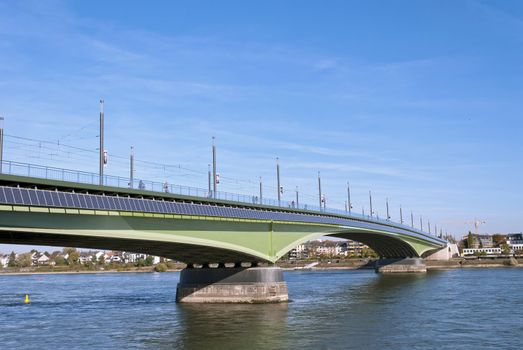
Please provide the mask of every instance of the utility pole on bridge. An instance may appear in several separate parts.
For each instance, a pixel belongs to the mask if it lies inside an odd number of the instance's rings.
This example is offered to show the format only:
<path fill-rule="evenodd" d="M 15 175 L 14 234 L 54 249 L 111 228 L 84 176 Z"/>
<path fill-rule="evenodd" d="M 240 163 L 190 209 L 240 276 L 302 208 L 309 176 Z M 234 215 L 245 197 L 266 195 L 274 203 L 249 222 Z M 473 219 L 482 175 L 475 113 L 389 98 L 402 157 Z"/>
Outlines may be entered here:
<path fill-rule="evenodd" d="M 370 216 L 372 219 L 373 215 L 372 199 L 372 195 L 370 189 L 369 192 L 369 196 L 370 212 Z"/>
<path fill-rule="evenodd" d="M 323 201 L 321 185 L 321 180 L 320 173 L 318 170 L 318 184 L 319 202 L 320 212 L 322 209 Z"/>
<path fill-rule="evenodd" d="M 388 198 L 386 198 L 386 208 L 387 220 L 390 220 L 391 218 L 390 214 L 389 213 L 389 205 Z"/>
<path fill-rule="evenodd" d="M 259 180 L 259 198 L 260 204 L 263 204 L 263 191 L 262 182 L 262 178 L 260 175 Z"/>
<path fill-rule="evenodd" d="M 3 154 L 3 150 L 4 134 L 4 118 L 2 117 L 0 117 L 0 173 L 2 173 Z"/>
<path fill-rule="evenodd" d="M 281 206 L 281 195 L 283 191 L 281 190 L 283 190 L 280 183 L 280 172 L 279 157 L 277 157 L 276 159 L 277 165 L 276 163 L 277 169 L 277 184 L 278 202 L 278 206 Z"/>
<path fill-rule="evenodd" d="M 216 165 L 216 153 L 215 138 L 213 135 L 212 140 L 212 150 L 213 170 L 213 197 L 216 198 L 217 184 L 218 178 L 217 180 Z"/>
<path fill-rule="evenodd" d="M 134 186 L 134 148 L 135 147 L 131 146 L 130 161 L 130 180 L 129 187 L 132 189 Z"/>
<path fill-rule="evenodd" d="M 100 101 L 100 133 L 99 138 L 100 136 L 99 153 L 99 183 L 102 187 L 104 183 L 103 179 L 104 167 L 104 101 L 102 98 Z"/>
<path fill-rule="evenodd" d="M 350 215 L 351 213 L 352 206 L 351 199 L 350 188 L 350 184 L 351 183 L 347 182 L 347 190 L 348 204 L 347 202 L 348 206 L 348 211 Z"/>
<path fill-rule="evenodd" d="M 211 173 L 211 166 L 212 165 L 208 164 L 208 197 L 211 197 L 212 192 L 211 183 L 212 174 Z"/>

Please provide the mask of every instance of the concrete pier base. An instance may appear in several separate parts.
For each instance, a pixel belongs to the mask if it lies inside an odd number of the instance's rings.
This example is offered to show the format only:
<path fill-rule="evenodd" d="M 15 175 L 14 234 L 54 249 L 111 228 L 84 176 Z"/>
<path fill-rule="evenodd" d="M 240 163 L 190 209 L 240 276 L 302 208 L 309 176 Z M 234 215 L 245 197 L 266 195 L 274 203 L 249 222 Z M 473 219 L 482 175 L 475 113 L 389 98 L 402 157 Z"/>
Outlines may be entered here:
<path fill-rule="evenodd" d="M 376 262 L 375 272 L 379 273 L 424 273 L 427 271 L 426 266 L 422 258 L 405 258 L 403 259 L 381 259 Z"/>
<path fill-rule="evenodd" d="M 276 303 L 288 301 L 288 290 L 284 280 L 282 270 L 277 267 L 254 267 L 246 268 L 240 267 L 228 268 L 224 267 L 214 268 L 203 267 L 205 268 L 187 268 L 181 271 L 180 281 L 177 287 L 176 301 L 182 303 Z"/>

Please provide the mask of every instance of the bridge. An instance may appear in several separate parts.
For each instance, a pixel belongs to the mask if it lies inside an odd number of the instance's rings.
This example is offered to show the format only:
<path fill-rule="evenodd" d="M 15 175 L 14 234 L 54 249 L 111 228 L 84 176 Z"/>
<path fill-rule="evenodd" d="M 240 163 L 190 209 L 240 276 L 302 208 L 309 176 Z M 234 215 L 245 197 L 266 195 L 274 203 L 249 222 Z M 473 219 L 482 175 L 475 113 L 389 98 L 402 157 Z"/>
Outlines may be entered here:
<path fill-rule="evenodd" d="M 416 261 L 445 247 L 447 242 L 437 237 L 412 227 L 373 216 L 365 216 L 334 209 L 320 208 L 304 205 L 297 207 L 295 203 L 279 202 L 223 192 L 130 179 L 104 175 L 102 187 L 98 174 L 15 162 L 3 161 L 0 177 L 0 243 L 80 247 L 85 248 L 122 250 L 161 256 L 188 263 L 188 268 L 183 271 L 178 291 L 180 301 L 216 301 L 225 295 L 233 297 L 225 300 L 232 301 L 255 284 L 255 296 L 268 295 L 268 301 L 282 301 L 286 290 L 280 271 L 271 266 L 297 244 L 324 236 L 355 240 L 368 245 L 383 259 L 409 259 Z M 224 290 L 216 291 L 216 282 L 227 286 Z M 250 285 L 236 293 L 238 283 Z M 208 265 L 217 263 L 220 268 L 212 269 Z M 266 264 L 270 267 L 257 267 Z"/>

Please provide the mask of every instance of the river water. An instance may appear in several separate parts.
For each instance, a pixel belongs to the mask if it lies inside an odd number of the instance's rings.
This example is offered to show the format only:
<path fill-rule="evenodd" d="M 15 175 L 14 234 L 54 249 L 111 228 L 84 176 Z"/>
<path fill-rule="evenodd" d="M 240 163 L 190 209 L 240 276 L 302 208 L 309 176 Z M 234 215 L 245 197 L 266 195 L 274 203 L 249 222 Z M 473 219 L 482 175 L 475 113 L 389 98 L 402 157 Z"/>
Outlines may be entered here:
<path fill-rule="evenodd" d="M 370 270 L 348 271 L 290 271 L 285 273 L 291 302 L 286 304 L 246 305 L 184 305 L 175 303 L 175 292 L 180 273 L 124 273 L 53 275 L 0 276 L 0 349 L 127 349 L 131 348 L 154 349 L 452 349 L 519 349 L 523 347 L 523 269 L 497 268 L 435 271 L 417 275 L 379 275 Z M 31 304 L 23 305 L 23 299 L 26 292 L 30 294 Z"/>

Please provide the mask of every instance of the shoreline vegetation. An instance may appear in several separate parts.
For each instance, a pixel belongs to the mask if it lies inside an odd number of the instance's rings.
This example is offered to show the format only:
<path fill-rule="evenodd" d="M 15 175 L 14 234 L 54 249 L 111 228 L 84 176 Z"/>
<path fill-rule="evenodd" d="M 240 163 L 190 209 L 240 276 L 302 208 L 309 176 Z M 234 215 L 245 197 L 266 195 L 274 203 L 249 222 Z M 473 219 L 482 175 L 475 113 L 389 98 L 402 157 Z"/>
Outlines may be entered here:
<path fill-rule="evenodd" d="M 182 263 L 160 263 L 153 266 L 141 267 L 134 267 L 124 266 L 94 269 L 81 266 L 65 266 L 55 267 L 45 266 L 25 268 L 5 268 L 0 270 L 0 275 L 25 275 L 48 274 L 82 274 L 105 273 L 137 273 L 160 272 L 177 272 L 182 270 L 186 265 Z M 334 259 L 322 261 L 314 260 L 282 261 L 275 264 L 286 271 L 296 270 L 343 270 L 374 269 L 376 259 Z M 517 259 L 513 258 L 481 259 L 472 259 L 457 258 L 447 261 L 440 261 L 430 260 L 424 261 L 428 270 L 441 270 L 461 268 L 487 268 L 510 267 L 523 267 L 523 264 L 519 264 Z M 313 262 L 319 263 L 313 267 L 306 266 Z"/>

